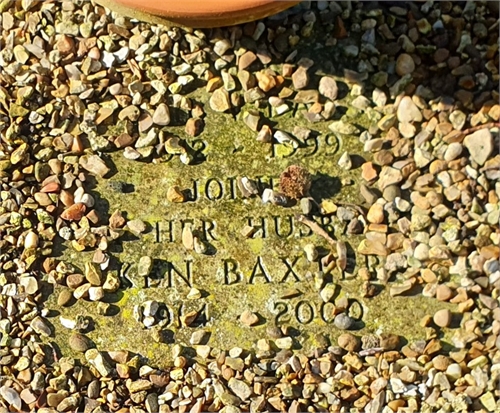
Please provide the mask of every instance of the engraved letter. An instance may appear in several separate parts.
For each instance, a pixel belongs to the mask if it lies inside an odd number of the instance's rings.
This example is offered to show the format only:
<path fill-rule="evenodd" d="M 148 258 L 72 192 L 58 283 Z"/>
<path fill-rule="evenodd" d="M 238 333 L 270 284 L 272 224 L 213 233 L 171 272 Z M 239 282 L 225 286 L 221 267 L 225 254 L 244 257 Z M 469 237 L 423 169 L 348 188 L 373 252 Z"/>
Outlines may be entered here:
<path fill-rule="evenodd" d="M 167 278 L 167 283 L 166 287 L 173 287 L 173 275 L 177 278 L 179 282 L 182 281 L 186 286 L 191 287 L 192 285 L 192 279 L 191 260 L 185 260 L 185 274 L 184 274 L 170 262 L 167 262 L 168 269 L 167 270 L 168 277 Z"/>
<path fill-rule="evenodd" d="M 256 177 L 256 182 L 257 182 L 260 189 L 263 190 L 266 188 L 274 189 L 274 178 L 268 178 L 265 180 L 264 181 L 264 177 Z"/>
<path fill-rule="evenodd" d="M 287 303 L 283 302 L 275 302 L 274 305 L 274 309 L 272 310 L 277 311 L 277 313 L 275 318 L 275 322 L 276 326 L 280 326 L 281 325 L 280 320 L 283 315 L 285 315 L 283 322 L 285 323 L 289 322 L 291 317 L 287 313 L 289 309 Z"/>
<path fill-rule="evenodd" d="M 283 277 L 280 281 L 280 283 L 282 283 L 286 282 L 290 274 L 291 275 L 292 275 L 295 280 L 295 281 L 300 282 L 300 279 L 296 272 L 294 271 L 294 267 L 299 259 L 301 258 L 299 257 L 295 257 L 291 263 L 290 263 L 288 258 L 280 258 L 287 268 L 287 271 Z"/>
<path fill-rule="evenodd" d="M 202 228 L 203 236 L 205 240 L 209 241 L 209 235 L 212 240 L 217 240 L 217 238 L 212 231 L 215 230 L 216 226 L 216 222 L 212 220 L 201 220 L 202 224 Z"/>
<path fill-rule="evenodd" d="M 229 193 L 227 198 L 233 200 L 237 199 L 237 189 L 236 178 L 234 177 L 228 177 L 227 180 L 228 181 Z"/>
<path fill-rule="evenodd" d="M 169 221 L 157 222 L 156 225 L 156 242 L 166 242 L 170 243 L 175 242 L 174 225 L 174 221 L 168 220 Z"/>
<path fill-rule="evenodd" d="M 197 180 L 193 180 L 193 188 L 188 191 L 189 193 L 187 199 L 187 201 L 192 202 L 196 201 L 198 198 L 198 185 L 196 181 Z"/>
<path fill-rule="evenodd" d="M 259 256 L 255 265 L 252 271 L 249 281 L 250 284 L 254 284 L 254 280 L 256 277 L 260 277 L 264 278 L 265 281 L 262 282 L 266 283 L 270 283 L 271 281 L 261 261 L 261 260 L 260 256 Z"/>
<path fill-rule="evenodd" d="M 329 134 L 325 136 L 325 141 L 327 148 L 334 148 L 331 150 L 325 150 L 325 153 L 329 155 L 333 155 L 337 153 L 339 151 L 340 147 L 340 142 L 338 138 L 333 134 Z"/>
<path fill-rule="evenodd" d="M 312 322 L 314 318 L 315 314 L 313 306 L 307 301 L 303 300 L 298 303 L 297 304 L 295 308 L 295 316 L 298 322 L 302 324 L 308 324 Z"/>
<path fill-rule="evenodd" d="M 258 219 L 255 219 L 251 217 L 247 217 L 247 221 L 249 226 L 253 227 L 255 230 L 254 234 L 252 238 L 266 238 L 267 234 L 266 226 L 266 222 L 265 218 L 262 217 Z M 260 220 L 260 223 L 256 223 L 257 220 Z"/>
<path fill-rule="evenodd" d="M 205 187 L 205 194 L 208 199 L 212 201 L 218 200 L 222 198 L 224 194 L 224 188 L 222 184 L 215 178 L 211 178 L 207 180 Z"/>
<path fill-rule="evenodd" d="M 181 225 L 181 234 L 185 227 L 189 225 L 190 226 L 192 227 L 194 225 L 194 221 L 191 219 L 182 219 L 181 221 L 180 219 Z"/>
<path fill-rule="evenodd" d="M 318 137 L 316 136 L 309 136 L 305 141 L 305 145 L 307 148 L 311 148 L 313 149 L 306 154 L 303 155 L 308 157 L 316 154 L 318 150 Z"/>
<path fill-rule="evenodd" d="M 312 235 L 312 231 L 310 227 L 303 225 L 297 228 L 299 228 L 299 235 L 298 233 L 299 238 L 302 238 L 307 237 Z"/>
<path fill-rule="evenodd" d="M 282 217 L 278 216 L 273 216 L 275 231 L 276 235 L 281 238 L 286 238 L 292 235 L 294 227 L 293 224 L 293 217 L 291 216 Z M 287 220 L 288 222 L 288 231 L 285 230 L 283 233 L 279 233 L 281 232 L 280 227 L 282 228 L 283 227 L 282 222 Z"/>
<path fill-rule="evenodd" d="M 230 285 L 235 284 L 241 282 L 242 278 L 241 274 L 238 270 L 238 265 L 236 261 L 232 259 L 226 259 L 228 260 L 224 260 L 224 284 L 226 285 Z"/>

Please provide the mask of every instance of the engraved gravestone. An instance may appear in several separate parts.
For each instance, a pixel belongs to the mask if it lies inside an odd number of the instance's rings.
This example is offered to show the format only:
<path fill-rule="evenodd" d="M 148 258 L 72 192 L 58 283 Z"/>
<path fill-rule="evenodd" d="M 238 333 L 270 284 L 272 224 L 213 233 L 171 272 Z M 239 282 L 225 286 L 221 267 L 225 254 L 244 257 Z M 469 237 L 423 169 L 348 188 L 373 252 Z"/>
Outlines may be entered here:
<path fill-rule="evenodd" d="M 358 141 L 343 142 L 321 125 L 297 145 L 260 143 L 246 126 L 228 116 L 211 114 L 215 121 L 206 127 L 203 139 L 187 139 L 200 161 L 192 165 L 184 165 L 177 156 L 170 156 L 157 164 L 129 161 L 119 153 L 105 155 L 114 172 L 108 179 L 97 179 L 93 192 L 97 200 L 96 207 L 101 217 L 119 210 L 129 220 L 139 219 L 147 223 L 147 230 L 138 237 L 128 230 L 109 250 L 111 260 L 106 272 L 115 272 L 120 278 L 121 288 L 103 299 L 111 305 L 107 315 L 101 315 L 96 302 L 80 300 L 70 307 L 56 307 L 56 294 L 52 295 L 49 307 L 54 308 L 63 318 L 90 317 L 92 321 L 88 334 L 99 348 L 131 350 L 149 358 L 159 365 L 169 363 L 168 345 L 175 342 L 186 345 L 208 344 L 222 348 L 241 347 L 251 349 L 259 338 L 268 338 L 269 326 L 287 326 L 296 348 L 318 345 L 318 334 L 334 340 L 342 331 L 333 324 L 336 314 L 343 311 L 358 321 L 351 328 L 368 332 L 402 330 L 418 323 L 425 310 L 414 303 L 404 303 L 395 296 L 389 304 L 386 291 L 367 301 L 360 292 L 361 281 L 351 276 L 366 258 L 356 253 L 358 237 L 345 235 L 345 225 L 334 213 L 322 214 L 317 206 L 309 217 L 334 238 L 347 241 L 347 264 L 345 272 L 321 260 L 333 249 L 326 240 L 298 221 L 296 215 L 302 213 L 300 204 L 284 207 L 262 202 L 261 195 L 265 188 L 278 189 L 280 173 L 291 164 L 304 165 L 312 174 L 311 196 L 318 204 L 330 200 L 343 203 L 359 203 L 358 171 L 344 171 L 336 165 L 343 151 L 360 151 Z M 74 251 L 67 247 L 60 255 L 83 271 L 84 265 L 92 260 L 92 253 Z M 237 180 L 245 176 L 256 183 L 259 195 L 247 196 L 241 191 Z M 185 203 L 168 202 L 167 191 L 175 185 L 185 195 Z M 55 321 L 57 343 L 65 343 L 70 332 Z M 319 252 L 318 257 L 307 257 L 303 247 L 312 243 Z M 294 128 L 293 119 L 283 119 L 280 127 L 291 132 Z M 409 310 L 404 317 L 397 317 L 397 308 Z M 182 133 L 170 127 L 169 132 Z M 387 320 L 387 313 L 396 314 Z"/>

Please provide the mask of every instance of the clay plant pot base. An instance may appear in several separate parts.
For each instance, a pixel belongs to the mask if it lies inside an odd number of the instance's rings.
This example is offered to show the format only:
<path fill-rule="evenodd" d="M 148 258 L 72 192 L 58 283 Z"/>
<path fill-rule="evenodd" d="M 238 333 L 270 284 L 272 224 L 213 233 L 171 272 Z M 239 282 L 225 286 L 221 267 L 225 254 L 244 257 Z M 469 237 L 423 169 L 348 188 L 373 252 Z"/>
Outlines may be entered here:
<path fill-rule="evenodd" d="M 261 19 L 280 12 L 299 3 L 300 1 L 254 0 L 134 0 L 95 0 L 95 2 L 115 12 L 138 20 L 166 26 L 182 26 L 194 28 L 210 28 L 235 25 Z"/>

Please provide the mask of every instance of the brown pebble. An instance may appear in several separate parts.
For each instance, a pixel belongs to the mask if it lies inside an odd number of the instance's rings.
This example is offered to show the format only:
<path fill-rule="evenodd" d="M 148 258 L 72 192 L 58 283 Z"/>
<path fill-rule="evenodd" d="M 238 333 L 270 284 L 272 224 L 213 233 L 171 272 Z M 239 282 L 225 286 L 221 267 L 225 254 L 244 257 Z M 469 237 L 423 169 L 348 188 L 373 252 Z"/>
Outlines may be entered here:
<path fill-rule="evenodd" d="M 438 355 L 434 357 L 432 361 L 433 365 L 436 369 L 441 371 L 445 371 L 451 363 L 450 359 L 447 357 L 443 355 Z"/>
<path fill-rule="evenodd" d="M 387 351 L 388 350 L 395 350 L 399 347 L 400 341 L 399 335 L 387 333 L 384 333 L 380 335 L 380 347 Z"/>
<path fill-rule="evenodd" d="M 109 225 L 111 229 L 116 229 L 124 227 L 126 223 L 126 221 L 122 214 L 119 210 L 115 210 L 111 216 L 109 220 Z"/>
<path fill-rule="evenodd" d="M 122 133 L 114 139 L 113 144 L 118 148 L 123 148 L 129 146 L 133 144 L 135 140 L 133 137 L 126 133 Z"/>
<path fill-rule="evenodd" d="M 61 291 L 58 297 L 57 304 L 60 306 L 67 306 L 70 302 L 73 296 L 72 292 L 66 289 Z"/>
<path fill-rule="evenodd" d="M 373 164 L 372 162 L 367 162 L 362 165 L 361 169 L 362 169 L 361 175 L 364 180 L 368 182 L 369 182 L 377 178 L 378 174 L 377 170 Z"/>
<path fill-rule="evenodd" d="M 367 215 L 367 220 L 371 223 L 379 224 L 383 223 L 384 219 L 384 214 L 383 207 L 382 205 L 377 203 L 377 204 L 372 205 L 369 209 Z"/>
<path fill-rule="evenodd" d="M 420 326 L 423 327 L 427 327 L 431 324 L 432 320 L 432 317 L 430 315 L 426 315 L 421 319 L 420 324 Z"/>
<path fill-rule="evenodd" d="M 170 187 L 167 191 L 167 200 L 170 202 L 177 203 L 181 203 L 185 201 L 185 197 L 184 195 L 178 186 L 172 186 L 174 187 Z"/>
<path fill-rule="evenodd" d="M 437 311 L 434 315 L 433 320 L 436 325 L 440 327 L 447 327 L 450 325 L 452 316 L 450 310 L 446 309 L 444 309 Z"/>
<path fill-rule="evenodd" d="M 59 195 L 59 198 L 61 202 L 62 202 L 64 206 L 69 207 L 74 204 L 74 196 L 70 192 L 66 190 L 62 190 Z"/>
<path fill-rule="evenodd" d="M 63 219 L 69 221 L 79 221 L 84 215 L 86 210 L 86 206 L 82 203 L 77 203 L 72 205 L 65 210 L 64 210 L 60 216 Z"/>
<path fill-rule="evenodd" d="M 433 318 L 435 324 L 440 327 L 448 327 L 451 323 L 451 311 L 447 309 L 443 309 L 445 310 L 441 310 L 437 311 Z"/>
<path fill-rule="evenodd" d="M 69 288 L 74 289 L 75 289 L 81 285 L 82 285 L 85 279 L 83 275 L 81 274 L 70 274 L 66 279 L 66 283 Z"/>
<path fill-rule="evenodd" d="M 371 275 L 369 269 L 365 267 L 361 267 L 358 272 L 358 276 L 363 280 L 365 281 L 369 281 L 371 277 Z"/>
<path fill-rule="evenodd" d="M 340 347 L 347 351 L 352 352 L 356 351 L 359 347 L 360 346 L 360 342 L 359 338 L 354 335 L 350 333 L 343 333 L 345 334 L 341 334 L 338 338 L 338 343 L 339 347 Z"/>
<path fill-rule="evenodd" d="M 248 51 L 241 55 L 238 61 L 238 68 L 239 70 L 243 70 L 250 66 L 257 58 L 257 57 L 252 51 Z"/>
<path fill-rule="evenodd" d="M 68 343 L 71 348 L 75 351 L 84 353 L 86 351 L 94 346 L 93 342 L 86 336 L 82 334 L 78 333 L 73 333 L 69 338 Z"/>
<path fill-rule="evenodd" d="M 437 277 L 433 271 L 429 269 L 424 269 L 422 270 L 421 271 L 421 276 L 423 280 L 427 283 L 432 283 L 436 282 L 437 278 Z"/>
<path fill-rule="evenodd" d="M 204 123 L 202 119 L 198 118 L 189 118 L 187 122 L 185 127 L 185 131 L 188 135 L 193 137 L 197 136 L 201 133 L 202 133 L 204 127 Z"/>
<path fill-rule="evenodd" d="M 64 35 L 61 35 L 61 36 L 58 40 L 55 45 L 56 49 L 62 54 L 67 54 L 71 53 L 74 49 L 74 42 L 72 38 L 68 36 Z"/>
<path fill-rule="evenodd" d="M 258 323 L 260 321 L 259 320 L 258 316 L 254 313 L 248 310 L 246 310 L 240 315 L 240 319 L 241 323 L 247 326 L 252 326 Z"/>
<path fill-rule="evenodd" d="M 412 74 L 415 69 L 415 63 L 413 59 L 409 54 L 404 53 L 400 55 L 399 56 L 396 62 L 396 71 L 399 76 L 403 76 L 407 74 Z"/>
<path fill-rule="evenodd" d="M 406 403 L 405 400 L 401 399 L 395 399 L 397 400 L 393 400 L 388 403 L 388 407 L 395 412 L 397 412 L 399 408 L 400 408 L 404 407 Z"/>
<path fill-rule="evenodd" d="M 439 285 L 436 289 L 436 296 L 437 300 L 442 301 L 446 301 L 450 300 L 453 296 L 453 293 L 450 287 L 446 286 L 448 285 Z"/>

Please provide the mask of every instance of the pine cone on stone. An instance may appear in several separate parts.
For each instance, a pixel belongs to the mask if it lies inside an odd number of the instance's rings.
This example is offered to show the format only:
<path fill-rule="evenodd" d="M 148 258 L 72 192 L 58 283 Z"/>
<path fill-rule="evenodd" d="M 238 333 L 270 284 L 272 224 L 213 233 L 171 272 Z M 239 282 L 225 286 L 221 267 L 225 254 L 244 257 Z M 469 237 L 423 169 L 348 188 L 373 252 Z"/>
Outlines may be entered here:
<path fill-rule="evenodd" d="M 311 177 L 309 172 L 304 168 L 300 166 L 296 165 L 290 165 L 280 176 L 280 191 L 286 196 L 293 199 L 299 199 L 307 195 L 311 185 Z"/>

